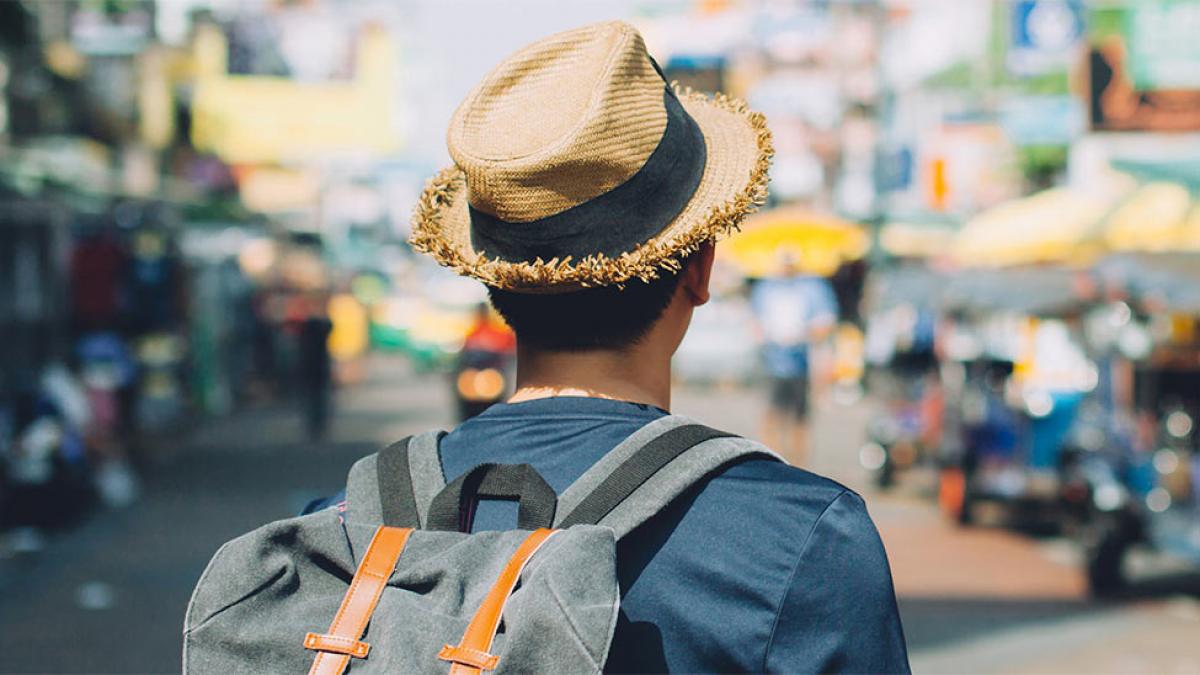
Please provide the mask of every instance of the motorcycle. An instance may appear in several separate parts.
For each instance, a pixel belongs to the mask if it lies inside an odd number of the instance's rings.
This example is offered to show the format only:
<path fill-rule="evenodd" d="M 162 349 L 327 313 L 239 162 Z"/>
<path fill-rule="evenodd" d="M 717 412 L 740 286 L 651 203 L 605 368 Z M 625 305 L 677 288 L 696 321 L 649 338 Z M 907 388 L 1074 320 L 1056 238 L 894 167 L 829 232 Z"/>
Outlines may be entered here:
<path fill-rule="evenodd" d="M 484 304 L 480 309 L 475 323 L 465 338 L 453 372 L 453 390 L 460 422 L 481 413 L 492 405 L 501 401 L 512 390 L 515 365 L 515 338 L 509 328 L 492 316 L 488 307 Z"/>
<path fill-rule="evenodd" d="M 1079 458 L 1074 474 L 1084 498 L 1077 514 L 1075 536 L 1084 553 L 1085 569 L 1090 591 L 1099 597 L 1122 590 L 1129 582 L 1124 563 L 1131 548 L 1142 546 L 1200 568 L 1200 462 L 1197 457 L 1196 409 L 1176 400 L 1164 405 L 1156 414 L 1144 410 L 1134 418 L 1131 429 L 1124 432 L 1119 429 L 1106 434 L 1103 442 L 1078 450 Z M 1193 371 L 1192 376 L 1200 382 L 1200 371 Z"/>

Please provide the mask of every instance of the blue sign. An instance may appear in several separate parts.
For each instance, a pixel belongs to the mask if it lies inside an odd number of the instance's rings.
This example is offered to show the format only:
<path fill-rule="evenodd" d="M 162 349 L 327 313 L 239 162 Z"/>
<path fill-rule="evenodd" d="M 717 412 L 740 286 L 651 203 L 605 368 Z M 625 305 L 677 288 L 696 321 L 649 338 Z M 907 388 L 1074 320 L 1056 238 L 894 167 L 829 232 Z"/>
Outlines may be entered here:
<path fill-rule="evenodd" d="M 1052 68 L 1066 66 L 1073 52 L 1081 45 L 1085 30 L 1085 8 L 1082 0 L 1018 0 L 1012 4 L 1012 28 L 1008 64 L 1010 69 L 1016 74 L 1034 74 L 1044 72 Z"/>
<path fill-rule="evenodd" d="M 876 188 L 882 192 L 894 192 L 906 190 L 911 186 L 913 181 L 914 159 L 912 149 L 906 145 L 895 149 L 881 151 L 876 163 L 875 178 Z"/>

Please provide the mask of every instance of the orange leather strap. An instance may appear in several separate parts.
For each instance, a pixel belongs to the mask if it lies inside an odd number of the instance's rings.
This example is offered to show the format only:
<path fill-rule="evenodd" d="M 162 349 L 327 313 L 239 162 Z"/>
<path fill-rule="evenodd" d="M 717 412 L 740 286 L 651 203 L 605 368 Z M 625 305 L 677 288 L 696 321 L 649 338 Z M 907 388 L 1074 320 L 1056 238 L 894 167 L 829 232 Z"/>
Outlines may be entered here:
<path fill-rule="evenodd" d="M 449 675 L 481 675 L 481 671 L 495 669 L 499 658 L 489 653 L 500 622 L 505 604 L 515 587 L 526 564 L 547 540 L 558 531 L 542 528 L 531 533 L 519 547 L 508 562 L 469 624 L 458 646 L 445 645 L 439 654 L 439 658 L 452 663 Z"/>
<path fill-rule="evenodd" d="M 324 634 L 308 633 L 304 641 L 305 648 L 317 651 L 309 675 L 341 675 L 345 670 L 351 657 L 366 658 L 370 645 L 359 640 L 365 630 L 379 599 L 413 529 L 379 526 L 359 566 L 328 632 Z"/>

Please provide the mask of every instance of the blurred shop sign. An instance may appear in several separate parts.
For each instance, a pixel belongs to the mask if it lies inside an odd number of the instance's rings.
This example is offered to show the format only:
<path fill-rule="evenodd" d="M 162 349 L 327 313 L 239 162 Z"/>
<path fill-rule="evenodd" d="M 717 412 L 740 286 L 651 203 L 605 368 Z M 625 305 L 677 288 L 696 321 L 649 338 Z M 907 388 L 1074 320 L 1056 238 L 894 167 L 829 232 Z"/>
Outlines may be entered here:
<path fill-rule="evenodd" d="M 1092 45 L 1089 55 L 1089 104 L 1092 127 L 1097 130 L 1176 131 L 1200 130 L 1200 27 L 1200 4 L 1190 0 L 1143 0 L 1123 8 L 1120 30 L 1105 36 Z"/>
<path fill-rule="evenodd" d="M 1043 145 L 1067 145 L 1085 131 L 1086 117 L 1082 103 L 1074 97 L 1067 95 L 1046 95 L 1042 96 L 1019 96 L 1004 101 L 999 112 L 1000 123 L 1011 140 L 1018 146 Z"/>
<path fill-rule="evenodd" d="M 961 214 L 972 213 L 1013 197 L 1020 189 L 1020 176 L 1013 168 L 1015 161 L 1012 144 L 998 124 L 968 122 L 959 124 L 947 124 L 925 138 L 918 147 L 919 155 L 914 165 L 917 172 L 913 186 L 920 193 L 919 207 L 940 213 Z"/>
<path fill-rule="evenodd" d="M 1067 65 L 1080 43 L 1084 33 L 1084 6 L 1082 0 L 1019 0 L 1011 5 L 1011 47 L 1008 53 L 1008 67 L 1013 73 L 1021 75 L 1036 74 Z"/>
<path fill-rule="evenodd" d="M 151 38 L 153 26 L 151 6 L 146 3 L 127 0 L 111 0 L 107 2 L 81 2 L 70 18 L 70 36 L 73 46 L 84 54 L 96 56 L 128 56 L 140 52 Z"/>
<path fill-rule="evenodd" d="M 269 163 L 363 154 L 371 156 L 397 151 L 401 143 L 393 119 L 398 104 L 394 94 L 396 53 L 389 36 L 382 29 L 368 28 L 359 42 L 354 79 L 304 82 L 277 76 L 229 75 L 227 62 L 228 56 L 224 35 L 210 25 L 196 41 L 195 56 L 197 75 L 193 104 L 192 142 L 198 149 L 214 153 L 229 163 Z"/>

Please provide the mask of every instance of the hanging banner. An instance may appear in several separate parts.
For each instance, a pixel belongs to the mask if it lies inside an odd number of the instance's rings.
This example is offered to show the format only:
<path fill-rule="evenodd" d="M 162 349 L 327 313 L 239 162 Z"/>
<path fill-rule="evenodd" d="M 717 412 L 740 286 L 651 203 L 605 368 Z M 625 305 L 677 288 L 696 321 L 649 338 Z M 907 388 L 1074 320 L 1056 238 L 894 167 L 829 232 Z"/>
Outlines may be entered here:
<path fill-rule="evenodd" d="M 1139 90 L 1200 90 L 1200 4 L 1192 0 L 1143 0 L 1129 7 L 1126 15 L 1130 68 L 1134 87 Z"/>
<path fill-rule="evenodd" d="M 1142 0 L 1125 8 L 1120 31 L 1105 36 L 1092 45 L 1089 55 L 1089 100 L 1092 129 L 1106 131 L 1200 131 L 1200 39 L 1200 4 L 1189 0 Z"/>

